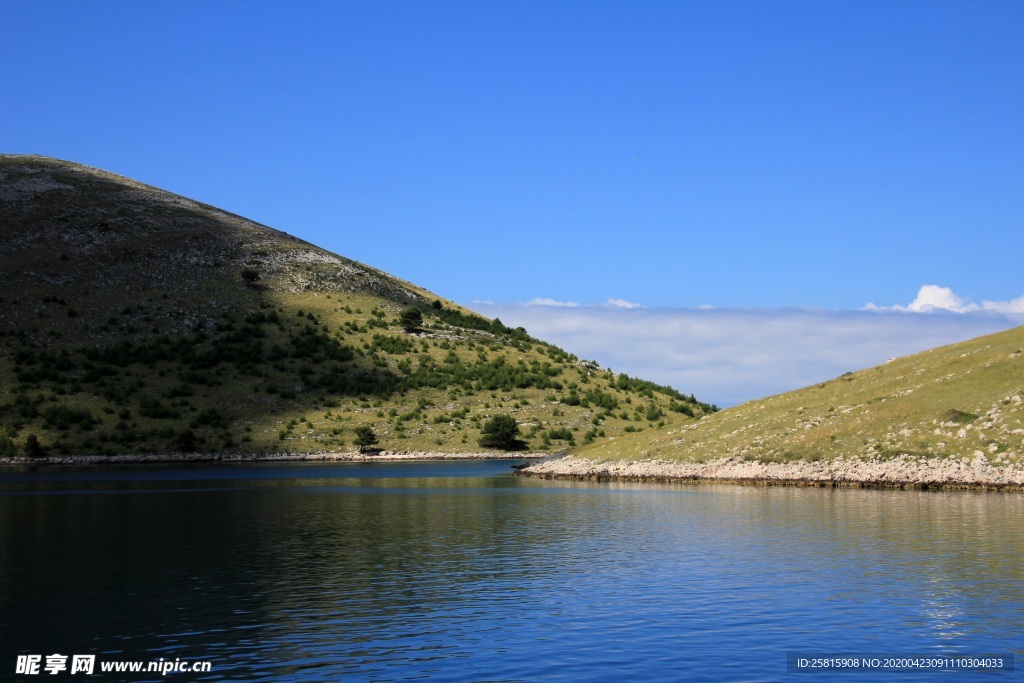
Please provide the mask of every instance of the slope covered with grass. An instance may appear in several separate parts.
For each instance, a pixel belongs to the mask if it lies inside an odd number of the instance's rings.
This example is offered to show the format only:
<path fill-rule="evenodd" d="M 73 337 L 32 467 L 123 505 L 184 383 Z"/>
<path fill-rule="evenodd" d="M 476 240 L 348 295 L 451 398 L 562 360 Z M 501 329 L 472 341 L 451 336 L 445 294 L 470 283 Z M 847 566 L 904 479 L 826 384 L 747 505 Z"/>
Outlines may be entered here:
<path fill-rule="evenodd" d="M 510 415 L 517 421 L 523 448 L 550 450 L 682 422 L 713 408 L 670 388 L 608 372 L 525 333 L 487 319 L 409 283 L 250 220 L 97 169 L 42 157 L 0 155 L 0 455 L 154 453 L 186 451 L 261 453 L 353 450 L 359 428 L 371 427 L 381 449 L 478 452 L 482 428 L 495 415 Z"/>
<path fill-rule="evenodd" d="M 804 389 L 750 402 L 686 424 L 634 435 L 627 435 L 578 449 L 576 455 L 598 462 L 653 459 L 693 463 L 723 459 L 768 463 L 846 459 L 884 461 L 900 457 L 952 459 L 995 464 L 1021 464 L 1024 451 L 1024 327 L 906 357 Z"/>

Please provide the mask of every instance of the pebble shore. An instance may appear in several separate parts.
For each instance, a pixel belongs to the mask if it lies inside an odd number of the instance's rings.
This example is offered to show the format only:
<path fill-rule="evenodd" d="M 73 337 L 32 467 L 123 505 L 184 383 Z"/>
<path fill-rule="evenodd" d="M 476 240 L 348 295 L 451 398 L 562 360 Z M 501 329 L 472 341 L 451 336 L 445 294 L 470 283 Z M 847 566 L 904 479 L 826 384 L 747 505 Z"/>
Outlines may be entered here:
<path fill-rule="evenodd" d="M 1024 491 L 1024 467 L 1013 465 L 994 465 L 983 460 L 924 458 L 902 455 L 888 460 L 871 460 L 835 459 L 812 462 L 802 461 L 776 463 L 745 460 L 738 457 L 721 458 L 704 462 L 685 462 L 658 460 L 595 462 L 588 459 L 570 456 L 538 462 L 517 470 L 518 475 L 544 478 L 607 481 L 696 482 L 766 485 L 795 485 L 799 486 L 965 490 Z"/>
<path fill-rule="evenodd" d="M 427 460 L 482 460 L 505 459 L 537 459 L 551 457 L 549 453 L 514 453 L 492 452 L 455 453 L 407 451 L 386 451 L 360 452 L 290 454 L 211 454 L 189 453 L 151 454 L 45 456 L 33 458 L 0 458 L 0 465 L 108 465 L 154 463 L 224 463 L 247 462 L 333 462 L 344 461 L 367 462 Z"/>

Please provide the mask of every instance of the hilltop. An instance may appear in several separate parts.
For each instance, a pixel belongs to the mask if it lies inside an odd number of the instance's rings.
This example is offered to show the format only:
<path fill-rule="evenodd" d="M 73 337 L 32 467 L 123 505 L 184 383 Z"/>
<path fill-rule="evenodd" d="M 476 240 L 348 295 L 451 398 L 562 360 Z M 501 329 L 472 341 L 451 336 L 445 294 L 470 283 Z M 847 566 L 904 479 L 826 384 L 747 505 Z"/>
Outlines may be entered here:
<path fill-rule="evenodd" d="M 1024 327 L 894 360 L 859 372 L 850 372 L 828 382 L 727 409 L 696 422 L 618 438 L 578 449 L 572 458 L 532 467 L 531 472 L 547 476 L 646 478 L 905 485 L 1024 486 Z"/>
<path fill-rule="evenodd" d="M 670 387 L 612 373 L 496 320 L 490 320 L 401 279 L 228 212 L 92 167 L 36 156 L 0 155 L 0 456 L 202 453 L 297 453 L 354 451 L 360 430 L 371 429 L 381 449 L 454 453 L 479 451 L 482 428 L 495 416 L 511 416 L 520 429 L 518 447 L 547 451 L 656 427 L 680 425 L 715 409 Z"/>

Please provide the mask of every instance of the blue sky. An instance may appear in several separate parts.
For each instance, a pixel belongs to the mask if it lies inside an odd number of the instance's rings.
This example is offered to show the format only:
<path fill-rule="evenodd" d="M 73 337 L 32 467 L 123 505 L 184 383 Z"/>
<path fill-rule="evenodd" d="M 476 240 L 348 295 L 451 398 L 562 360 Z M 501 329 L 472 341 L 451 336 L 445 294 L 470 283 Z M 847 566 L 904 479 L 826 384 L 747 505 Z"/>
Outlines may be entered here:
<path fill-rule="evenodd" d="M 979 319 L 969 304 L 1000 303 L 1004 314 L 1024 291 L 1024 2 L 923 0 L 652 2 L 66 2 L 6 0 L 0 13 L 0 151 L 53 156 L 104 168 L 241 214 L 407 279 L 466 305 L 530 311 L 534 335 L 545 329 L 537 314 L 564 315 L 566 306 L 515 306 L 530 301 L 573 302 L 601 317 L 609 299 L 686 312 L 715 309 L 859 311 L 867 305 L 909 308 L 924 284 L 945 287 L 961 301 L 959 319 Z M 751 397 L 769 388 L 752 382 Z"/>

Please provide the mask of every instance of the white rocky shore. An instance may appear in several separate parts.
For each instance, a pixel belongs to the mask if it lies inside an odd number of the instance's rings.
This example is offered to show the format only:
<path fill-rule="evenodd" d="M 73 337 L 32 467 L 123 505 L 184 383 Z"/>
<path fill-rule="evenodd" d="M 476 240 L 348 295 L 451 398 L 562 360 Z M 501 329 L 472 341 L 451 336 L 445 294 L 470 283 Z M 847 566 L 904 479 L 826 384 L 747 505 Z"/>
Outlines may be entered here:
<path fill-rule="evenodd" d="M 705 462 L 685 462 L 658 460 L 595 462 L 588 459 L 570 456 L 542 461 L 517 470 L 517 474 L 549 478 L 597 480 L 680 482 L 687 481 L 773 485 L 838 486 L 889 488 L 1009 490 L 1024 491 L 1024 467 L 1017 465 L 994 465 L 981 458 L 969 459 L 922 458 L 903 455 L 888 460 L 874 459 L 861 460 L 843 459 L 775 463 L 744 460 L 738 457 L 721 458 Z"/>
<path fill-rule="evenodd" d="M 0 458 L 0 465 L 98 465 L 152 463 L 269 462 L 350 461 L 365 462 L 426 460 L 456 460 L 537 459 L 551 457 L 549 453 L 521 453 L 487 452 L 458 453 L 406 451 L 384 451 L 334 453 L 330 452 L 299 454 L 288 453 L 266 454 L 214 454 L 192 453 L 101 455 L 78 455 L 46 456 L 31 458 Z"/>

